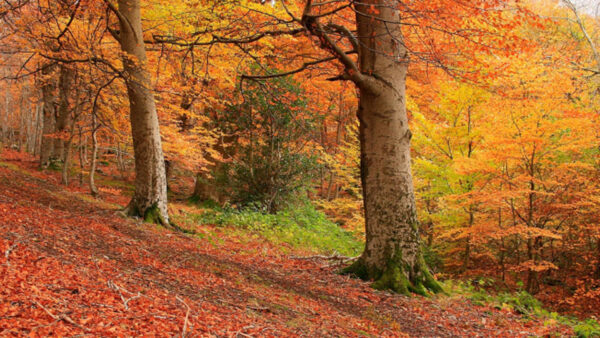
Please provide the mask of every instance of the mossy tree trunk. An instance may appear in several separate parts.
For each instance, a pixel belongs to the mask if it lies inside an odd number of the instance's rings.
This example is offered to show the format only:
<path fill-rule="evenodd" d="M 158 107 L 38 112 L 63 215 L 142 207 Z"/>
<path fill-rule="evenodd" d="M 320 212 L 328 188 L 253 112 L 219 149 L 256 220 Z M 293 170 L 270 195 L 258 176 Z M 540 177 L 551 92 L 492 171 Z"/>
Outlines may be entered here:
<path fill-rule="evenodd" d="M 356 4 L 357 31 L 354 45 L 358 50 L 358 76 L 349 71 L 348 77 L 357 84 L 360 94 L 358 116 L 360 122 L 361 170 L 366 226 L 366 245 L 362 256 L 345 271 L 373 281 L 376 289 L 387 289 L 402 293 L 414 292 L 421 295 L 442 290 L 431 274 L 424 260 L 421 246 L 411 168 L 411 137 L 406 110 L 406 79 L 409 62 L 409 54 L 403 42 L 399 11 L 395 5 L 391 6 L 384 0 L 367 0 Z"/>
<path fill-rule="evenodd" d="M 143 36 L 141 19 L 140 0 L 118 0 L 118 9 L 111 8 L 119 18 L 120 28 L 119 32 L 112 33 L 119 42 L 124 53 L 123 61 L 130 107 L 130 119 L 133 139 L 135 163 L 135 193 L 127 208 L 127 213 L 132 216 L 138 216 L 149 222 L 167 225 L 169 221 L 167 209 L 167 185 L 165 169 L 165 165 L 155 101 L 151 88 L 150 76 L 146 69 L 147 59 Z"/>

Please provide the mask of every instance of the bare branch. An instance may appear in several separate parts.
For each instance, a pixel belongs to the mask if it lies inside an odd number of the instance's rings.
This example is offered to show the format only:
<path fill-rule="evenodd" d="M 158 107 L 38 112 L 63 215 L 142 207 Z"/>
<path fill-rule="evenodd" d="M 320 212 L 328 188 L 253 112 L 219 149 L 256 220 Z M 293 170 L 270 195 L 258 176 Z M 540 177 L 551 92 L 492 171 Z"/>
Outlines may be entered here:
<path fill-rule="evenodd" d="M 590 47 L 596 62 L 598 68 L 600 71 L 600 54 L 599 54 L 595 44 L 588 32 L 584 24 L 574 3 L 570 0 L 562 0 L 565 5 L 572 11 L 575 16 L 575 21 L 579 27 L 585 38 Z"/>
<path fill-rule="evenodd" d="M 184 338 L 185 338 L 186 333 L 189 322 L 189 316 L 191 309 L 188 304 L 184 301 L 178 296 L 176 296 L 176 299 L 185 305 L 187 309 L 185 318 L 184 323 L 184 325 L 182 329 L 181 337 Z"/>
<path fill-rule="evenodd" d="M 289 71 L 280 73 L 263 75 L 245 75 L 247 74 L 242 75 L 242 79 L 246 79 L 261 80 L 273 78 L 289 76 L 303 71 L 312 66 L 323 63 L 335 60 L 338 58 L 336 56 L 332 56 L 327 58 L 306 62 L 300 67 L 294 70 Z"/>

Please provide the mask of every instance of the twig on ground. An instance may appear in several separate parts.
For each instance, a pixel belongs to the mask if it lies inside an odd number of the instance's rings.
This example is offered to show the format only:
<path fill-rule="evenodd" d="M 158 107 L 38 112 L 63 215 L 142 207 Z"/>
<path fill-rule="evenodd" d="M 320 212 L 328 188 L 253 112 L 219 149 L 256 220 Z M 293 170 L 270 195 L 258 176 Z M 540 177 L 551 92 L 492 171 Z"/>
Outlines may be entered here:
<path fill-rule="evenodd" d="M 186 330 L 187 332 L 189 313 L 190 315 L 190 310 L 191 310 L 188 304 L 178 296 L 176 296 L 176 299 L 185 305 L 187 309 L 183 327 L 181 335 L 182 338 L 185 338 Z"/>
<path fill-rule="evenodd" d="M 14 249 L 16 248 L 19 243 L 18 241 L 12 245 L 5 251 L 6 265 L 10 267 L 9 256 Z"/>
<path fill-rule="evenodd" d="M 123 288 L 109 280 L 107 283 L 108 287 L 118 292 L 123 302 L 124 306 L 126 310 L 130 310 L 129 309 L 128 303 L 133 300 L 137 299 L 143 296 L 139 291 L 136 295 L 126 299 L 121 291 L 122 290 L 128 293 L 129 294 L 133 294 L 133 293 Z"/>
<path fill-rule="evenodd" d="M 34 303 L 46 312 L 49 316 L 53 318 L 54 320 L 59 321 L 61 320 L 73 325 L 74 326 L 85 331 L 90 331 L 90 329 L 84 327 L 77 323 L 72 319 L 68 316 L 64 314 L 56 315 L 54 314 L 40 303 L 36 300 L 34 300 Z"/>
<path fill-rule="evenodd" d="M 309 256 L 292 256 L 288 257 L 291 259 L 300 260 L 331 260 L 335 261 L 348 262 L 353 261 L 359 258 L 359 256 L 355 257 L 353 257 L 343 256 L 336 253 L 330 256 L 319 255 Z"/>
<path fill-rule="evenodd" d="M 260 312 L 269 312 L 271 311 L 268 307 L 256 306 L 247 305 L 246 307 L 249 309 Z"/>

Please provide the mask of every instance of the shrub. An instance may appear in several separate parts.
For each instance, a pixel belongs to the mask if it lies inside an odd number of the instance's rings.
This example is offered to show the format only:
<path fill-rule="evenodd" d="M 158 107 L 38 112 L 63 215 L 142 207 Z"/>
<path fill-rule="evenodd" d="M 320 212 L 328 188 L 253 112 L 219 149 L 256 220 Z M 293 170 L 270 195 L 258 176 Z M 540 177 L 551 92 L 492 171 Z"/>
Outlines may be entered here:
<path fill-rule="evenodd" d="M 319 166 L 317 162 L 319 148 L 313 141 L 316 136 L 318 118 L 315 113 L 308 110 L 306 101 L 299 86 L 289 78 L 280 78 L 264 83 L 250 85 L 243 93 L 243 103 L 228 106 L 218 123 L 225 134 L 235 136 L 227 151 L 230 161 L 219 167 L 215 174 L 217 185 L 231 196 L 231 202 L 245 207 L 249 207 L 270 213 L 275 213 L 296 202 L 311 184 Z"/>

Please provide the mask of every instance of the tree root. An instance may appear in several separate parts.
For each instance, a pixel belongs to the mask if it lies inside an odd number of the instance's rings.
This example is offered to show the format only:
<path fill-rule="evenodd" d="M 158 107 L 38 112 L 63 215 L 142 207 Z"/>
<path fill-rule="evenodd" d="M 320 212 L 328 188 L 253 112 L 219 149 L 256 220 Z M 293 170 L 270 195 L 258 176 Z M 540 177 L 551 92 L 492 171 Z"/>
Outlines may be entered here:
<path fill-rule="evenodd" d="M 429 270 L 422 256 L 417 260 L 416 264 L 412 268 L 401 259 L 401 255 L 396 254 L 388 263 L 384 271 L 370 268 L 364 263 L 363 259 L 359 259 L 349 266 L 341 271 L 342 274 L 353 275 L 364 280 L 373 280 L 372 288 L 379 290 L 389 290 L 403 295 L 418 294 L 424 296 L 444 292 L 441 286 L 435 279 Z"/>
<path fill-rule="evenodd" d="M 131 202 L 123 211 L 124 214 L 130 217 L 139 217 L 143 219 L 145 223 L 148 223 L 160 225 L 175 231 L 187 234 L 197 234 L 197 232 L 193 230 L 182 228 L 172 221 L 166 222 L 164 218 L 161 214 L 159 209 L 157 205 L 155 204 L 148 208 L 142 213 L 137 207 L 133 207 Z"/>

